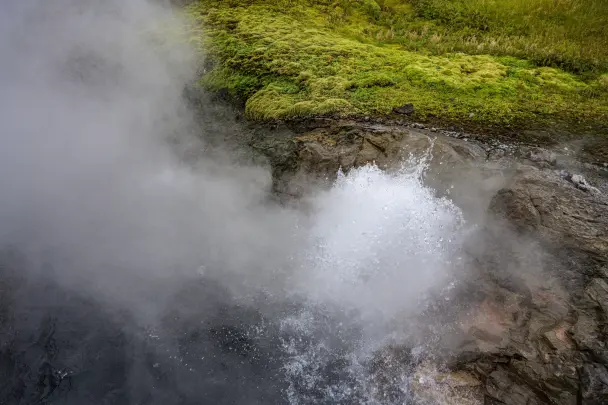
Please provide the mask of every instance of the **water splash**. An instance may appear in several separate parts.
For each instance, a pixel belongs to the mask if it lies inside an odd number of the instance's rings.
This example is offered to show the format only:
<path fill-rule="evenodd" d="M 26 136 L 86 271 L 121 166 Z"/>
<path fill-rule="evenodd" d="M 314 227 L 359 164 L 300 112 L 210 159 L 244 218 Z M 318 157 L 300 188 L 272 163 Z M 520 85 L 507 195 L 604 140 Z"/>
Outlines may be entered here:
<path fill-rule="evenodd" d="M 394 174 L 384 172 L 373 164 L 354 169 L 346 175 L 340 173 L 333 187 L 316 201 L 316 214 L 311 233 L 312 246 L 307 252 L 301 268 L 298 286 L 306 297 L 316 303 L 328 303 L 360 311 L 365 318 L 387 321 L 405 311 L 417 308 L 417 303 L 429 290 L 444 284 L 452 268 L 458 265 L 460 247 L 465 225 L 461 211 L 448 199 L 435 197 L 432 190 L 423 185 L 421 166 L 427 161 L 423 160 L 412 166 L 406 166 Z"/>
<path fill-rule="evenodd" d="M 466 229 L 462 213 L 449 199 L 436 197 L 422 182 L 431 151 L 417 160 L 411 157 L 396 173 L 388 173 L 371 164 L 352 170 L 346 174 L 340 171 L 332 188 L 317 199 L 309 246 L 297 274 L 294 293 L 305 299 L 314 310 L 307 310 L 283 320 L 282 327 L 289 337 L 283 340 L 284 350 L 290 355 L 284 369 L 290 384 L 288 396 L 291 403 L 403 403 L 408 395 L 409 368 L 406 361 L 386 361 L 381 371 L 373 372 L 378 352 L 392 345 L 407 342 L 409 334 L 418 332 L 414 319 L 439 295 L 448 294 L 453 286 L 452 273 L 461 263 L 460 252 Z M 421 355 L 418 347 L 418 354 L 408 351 L 407 356 Z"/>

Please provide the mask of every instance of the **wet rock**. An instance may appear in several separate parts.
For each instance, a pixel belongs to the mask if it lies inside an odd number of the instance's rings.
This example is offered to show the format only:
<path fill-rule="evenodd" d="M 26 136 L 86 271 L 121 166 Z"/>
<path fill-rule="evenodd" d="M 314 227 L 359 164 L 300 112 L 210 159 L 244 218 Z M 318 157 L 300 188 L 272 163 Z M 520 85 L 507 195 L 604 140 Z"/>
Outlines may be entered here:
<path fill-rule="evenodd" d="M 568 334 L 569 330 L 570 329 L 568 325 L 561 325 L 556 328 L 543 333 L 545 341 L 549 348 L 557 352 L 561 352 L 570 350 L 574 349 L 573 343 L 571 339 Z"/>
<path fill-rule="evenodd" d="M 431 147 L 432 141 L 427 135 L 412 133 L 404 129 L 377 125 L 367 125 L 362 126 L 347 122 L 332 128 L 318 128 L 293 136 L 267 136 L 256 141 L 253 147 L 268 155 L 273 170 L 274 188 L 275 192 L 298 196 L 304 195 L 315 187 L 327 185 L 332 182 L 339 168 L 345 171 L 371 162 L 386 169 L 399 167 L 402 160 L 410 154 L 420 157 Z M 456 151 L 450 152 L 447 145 L 444 151 L 460 160 Z"/>
<path fill-rule="evenodd" d="M 413 104 L 409 103 L 408 104 L 404 104 L 403 106 L 392 109 L 395 113 L 404 115 L 408 115 L 408 116 L 413 114 L 415 110 Z"/>
<path fill-rule="evenodd" d="M 521 309 L 521 297 L 516 294 L 510 293 L 503 289 L 499 289 L 503 292 L 496 291 L 499 300 L 489 297 L 483 300 L 478 307 L 469 313 L 466 318 L 461 321 L 460 327 L 474 339 L 478 348 L 483 352 L 491 352 L 501 348 L 506 348 L 508 331 L 515 327 L 515 316 Z"/>
<path fill-rule="evenodd" d="M 588 376 L 588 401 L 594 401 L 605 371 L 598 366 L 606 361 L 607 356 L 604 333 L 608 310 L 608 283 L 602 278 L 608 252 L 608 219 L 606 215 L 606 201 L 551 171 L 545 171 L 529 166 L 520 166 L 508 184 L 496 194 L 490 205 L 491 212 L 509 220 L 520 235 L 527 235 L 538 240 L 560 264 L 550 273 L 556 277 L 557 285 L 540 288 L 531 287 L 530 301 L 525 305 L 530 314 L 524 325 L 510 326 L 509 352 L 513 357 L 509 363 L 500 367 L 487 378 L 486 385 L 489 397 L 506 404 L 533 403 L 575 405 L 581 386 L 577 370 L 589 360 L 597 362 L 597 367 L 584 366 Z M 568 294 L 559 292 L 558 284 L 568 286 Z"/>
<path fill-rule="evenodd" d="M 463 371 L 446 372 L 439 371 L 436 366 L 426 363 L 418 367 L 413 374 L 411 387 L 414 397 L 417 402 L 426 404 L 447 405 L 455 404 L 462 405 L 483 405 L 483 400 L 482 385 L 481 381 L 471 374 Z"/>
<path fill-rule="evenodd" d="M 578 375 L 575 367 L 569 361 L 556 356 L 546 356 L 550 358 L 531 360 L 513 360 L 510 365 L 510 369 L 530 387 L 538 392 L 542 392 L 552 403 L 576 405 L 576 396 L 578 388 Z"/>
<path fill-rule="evenodd" d="M 608 283 L 604 279 L 596 278 L 591 281 L 585 291 L 588 297 L 592 299 L 601 309 L 605 314 L 608 314 Z"/>
<path fill-rule="evenodd" d="M 524 157 L 534 163 L 539 164 L 543 167 L 547 167 L 554 166 L 557 160 L 557 155 L 553 152 L 545 149 L 539 148 L 532 148 L 529 150 L 524 149 L 523 153 Z"/>
<path fill-rule="evenodd" d="M 537 394 L 532 389 L 517 381 L 517 378 L 507 372 L 503 367 L 499 366 L 496 370 L 491 373 L 486 383 L 486 396 L 490 398 L 506 405 L 539 405 L 547 403 L 539 398 Z"/>
<path fill-rule="evenodd" d="M 588 193 L 574 186 L 551 171 L 542 171 L 529 166 L 522 166 L 507 186 L 498 192 L 490 206 L 490 211 L 507 219 L 521 231 L 539 237 L 545 246 L 555 250 L 577 262 L 577 270 L 587 275 L 597 274 L 599 270 L 608 260 L 608 218 L 606 214 L 608 207 L 608 200 L 602 196 Z"/>
<path fill-rule="evenodd" d="M 598 189 L 590 185 L 582 175 L 581 175 L 576 174 L 571 176 L 569 180 L 574 184 L 580 189 L 586 191 L 588 191 L 594 193 L 599 193 Z"/>
<path fill-rule="evenodd" d="M 604 405 L 608 403 L 608 370 L 605 366 L 598 364 L 587 364 L 581 368 L 581 405 Z"/>
<path fill-rule="evenodd" d="M 587 358 L 592 361 L 608 365 L 608 346 L 601 330 L 602 320 L 598 318 L 597 313 L 591 309 L 580 308 L 577 312 L 577 321 L 572 330 L 571 336 L 576 345 L 577 349 L 585 353 Z"/>
<path fill-rule="evenodd" d="M 599 189 L 589 184 L 585 178 L 582 175 L 569 173 L 568 171 L 563 170 L 559 172 L 561 177 L 575 185 L 579 189 L 595 194 L 600 194 L 601 192 Z"/>

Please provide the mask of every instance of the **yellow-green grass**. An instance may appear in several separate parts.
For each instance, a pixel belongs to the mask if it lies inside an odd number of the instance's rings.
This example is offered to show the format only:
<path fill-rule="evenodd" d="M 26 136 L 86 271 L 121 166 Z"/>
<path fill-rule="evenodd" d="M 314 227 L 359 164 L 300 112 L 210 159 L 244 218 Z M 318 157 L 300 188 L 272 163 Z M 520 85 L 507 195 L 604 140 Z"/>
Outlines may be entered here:
<path fill-rule="evenodd" d="M 330 2 L 294 0 L 252 0 L 247 2 L 232 0 L 202 0 L 187 7 L 187 13 L 193 22 L 191 39 L 200 45 L 215 62 L 212 69 L 201 77 L 201 83 L 212 89 L 225 89 L 246 100 L 246 114 L 253 119 L 295 118 L 331 114 L 385 114 L 406 103 L 414 104 L 417 117 L 506 125 L 530 122 L 553 122 L 586 123 L 608 121 L 608 75 L 604 73 L 604 59 L 599 58 L 577 74 L 574 69 L 545 66 L 524 48 L 484 53 L 479 44 L 488 43 L 493 28 L 454 26 L 441 22 L 441 6 L 467 3 L 463 1 L 418 0 L 377 3 L 372 0 Z M 473 3 L 486 4 L 488 10 L 497 10 L 499 1 L 467 0 Z M 510 18 L 519 21 L 515 12 L 502 19 L 488 21 L 498 27 Z M 467 30 L 481 34 L 471 36 L 467 42 L 461 36 Z M 504 0 L 503 3 L 524 4 L 524 0 Z M 420 11 L 440 9 L 427 17 Z M 527 0 L 531 3 L 545 4 L 548 0 Z M 420 30 L 419 41 L 410 40 Z M 391 24 L 391 16 L 402 25 Z M 607 50 L 596 50 L 601 57 Z M 547 60 L 546 65 L 554 64 L 555 60 Z"/>

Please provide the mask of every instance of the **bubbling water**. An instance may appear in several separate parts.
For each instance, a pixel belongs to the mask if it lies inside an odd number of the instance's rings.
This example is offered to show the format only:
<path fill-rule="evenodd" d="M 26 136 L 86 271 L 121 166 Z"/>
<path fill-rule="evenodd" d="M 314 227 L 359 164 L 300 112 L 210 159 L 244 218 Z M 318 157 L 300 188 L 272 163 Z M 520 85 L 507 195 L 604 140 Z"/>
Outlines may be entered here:
<path fill-rule="evenodd" d="M 326 303 L 358 311 L 366 321 L 374 320 L 384 322 L 419 309 L 419 301 L 430 291 L 445 284 L 455 267 L 460 265 L 460 252 L 466 227 L 461 211 L 449 199 L 436 197 L 431 189 L 423 184 L 422 171 L 425 161 L 410 160 L 397 172 L 392 174 L 383 171 L 373 164 L 354 169 L 347 174 L 340 173 L 332 189 L 316 199 L 316 211 L 310 237 L 313 245 L 306 251 L 297 286 L 306 297 L 317 304 Z"/>
<path fill-rule="evenodd" d="M 307 309 L 282 320 L 281 327 L 286 336 L 283 340 L 284 349 L 289 355 L 284 369 L 289 383 L 288 397 L 291 403 L 405 403 L 408 396 L 407 382 L 411 371 L 403 360 L 395 360 L 389 376 L 380 377 L 372 371 L 378 351 L 395 344 L 408 344 L 409 335 L 417 333 L 416 316 L 420 316 L 429 303 L 445 294 L 453 285 L 454 271 L 463 264 L 460 253 L 467 227 L 460 209 L 446 198 L 439 198 L 422 182 L 428 155 L 418 160 L 411 158 L 396 173 L 388 173 L 371 164 L 352 170 L 346 174 L 340 172 L 333 187 L 316 199 L 313 224 L 310 231 L 310 245 L 303 256 L 293 291 L 308 303 Z M 407 356 L 418 356 L 422 354 L 419 350 Z"/>

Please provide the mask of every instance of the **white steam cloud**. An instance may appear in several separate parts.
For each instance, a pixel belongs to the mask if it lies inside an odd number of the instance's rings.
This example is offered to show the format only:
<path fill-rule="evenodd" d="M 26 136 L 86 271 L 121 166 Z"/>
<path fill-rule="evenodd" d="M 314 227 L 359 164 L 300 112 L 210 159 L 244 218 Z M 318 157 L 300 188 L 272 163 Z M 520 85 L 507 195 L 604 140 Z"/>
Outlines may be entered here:
<path fill-rule="evenodd" d="M 183 87 L 194 71 L 193 53 L 178 40 L 165 47 L 154 46 L 148 34 L 168 24 L 181 24 L 169 11 L 144 0 L 100 2 L 90 1 L 32 2 L 4 11 L 0 113 L 1 130 L 0 169 L 2 241 L 28 250 L 28 259 L 35 261 L 51 260 L 62 282 L 97 287 L 104 293 L 110 292 L 129 297 L 141 278 L 167 277 L 177 272 L 191 272 L 203 265 L 228 271 L 240 269 L 254 273 L 262 258 L 268 265 L 280 250 L 285 232 L 280 212 L 274 210 L 271 219 L 262 204 L 269 180 L 268 171 L 253 168 L 233 169 L 218 162 L 202 161 L 194 169 L 180 162 L 167 141 L 177 133 L 183 143 L 197 144 L 204 141 L 191 136 L 192 118 L 181 97 Z"/>
<path fill-rule="evenodd" d="M 107 294 L 112 299 L 134 299 L 135 291 L 157 281 L 193 275 L 198 271 L 224 280 L 230 288 L 253 287 L 278 295 L 288 278 L 316 300 L 327 294 L 336 300 L 359 301 L 362 307 L 383 310 L 415 302 L 417 291 L 429 288 L 450 268 L 455 242 L 451 239 L 462 221 L 458 210 L 447 201 L 435 199 L 412 172 L 389 177 L 374 169 L 363 169 L 341 178 L 333 189 L 316 200 L 314 218 L 265 203 L 270 179 L 268 169 L 234 166 L 217 159 L 201 158 L 194 167 L 181 163 L 168 141 L 175 134 L 188 144 L 204 148 L 204 141 L 192 133 L 193 119 L 182 98 L 182 89 L 194 73 L 195 57 L 185 43 L 177 40 L 161 47 L 151 40 L 151 32 L 165 26 L 179 27 L 180 21 L 167 9 L 143 0 L 98 2 L 65 0 L 61 2 L 28 2 L 3 10 L 1 125 L 0 171 L 2 243 L 25 249 L 33 269 L 49 261 L 62 283 Z M 296 268 L 294 277 L 281 277 Z"/>
<path fill-rule="evenodd" d="M 394 320 L 419 310 L 424 295 L 448 284 L 451 270 L 458 266 L 464 226 L 461 213 L 449 200 L 438 199 L 421 184 L 417 171 L 388 175 L 371 166 L 340 176 L 334 187 L 315 198 L 311 214 L 267 203 L 271 176 L 266 168 L 233 165 L 220 154 L 213 158 L 206 155 L 193 164 L 183 163 L 170 143 L 176 139 L 194 150 L 205 149 L 205 140 L 199 137 L 191 113 L 181 97 L 184 86 L 195 75 L 196 58 L 185 42 L 165 38 L 161 47 L 154 32 L 178 32 L 181 23 L 171 10 L 144 0 L 87 0 L 33 1 L 5 2 L 0 5 L 0 242 L 3 249 L 14 249 L 27 258 L 26 275 L 31 279 L 47 275 L 63 286 L 117 307 L 128 307 L 144 324 L 153 322 L 182 281 L 202 276 L 219 282 L 240 301 L 253 304 L 259 293 L 285 303 L 296 298 L 315 304 L 357 311 L 372 335 L 390 333 Z M 204 307 L 205 295 L 194 304 Z"/>

